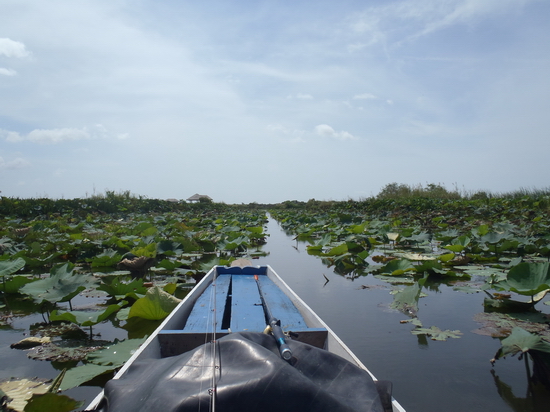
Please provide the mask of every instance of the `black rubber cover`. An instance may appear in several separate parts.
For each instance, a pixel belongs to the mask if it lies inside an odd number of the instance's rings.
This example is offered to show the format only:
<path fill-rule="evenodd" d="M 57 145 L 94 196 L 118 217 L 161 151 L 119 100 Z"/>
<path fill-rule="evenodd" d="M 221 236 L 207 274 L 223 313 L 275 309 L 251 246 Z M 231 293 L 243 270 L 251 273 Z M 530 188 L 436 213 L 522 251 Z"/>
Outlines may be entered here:
<path fill-rule="evenodd" d="M 287 362 L 280 357 L 274 337 L 259 333 L 234 333 L 221 338 L 215 343 L 207 343 L 192 351 L 174 357 L 133 363 L 123 378 L 109 381 L 105 388 L 105 396 L 98 411 L 105 412 L 121 412 L 156 411 L 165 412 L 208 411 L 214 395 L 212 388 L 212 373 L 216 373 L 215 411 L 222 412 L 260 411 L 264 412 L 313 411 L 317 412 L 362 411 L 380 412 L 384 410 L 375 384 L 368 373 L 336 355 L 300 342 L 288 340 L 294 358 Z M 213 369 L 212 354 L 213 344 L 216 348 L 219 368 Z"/>

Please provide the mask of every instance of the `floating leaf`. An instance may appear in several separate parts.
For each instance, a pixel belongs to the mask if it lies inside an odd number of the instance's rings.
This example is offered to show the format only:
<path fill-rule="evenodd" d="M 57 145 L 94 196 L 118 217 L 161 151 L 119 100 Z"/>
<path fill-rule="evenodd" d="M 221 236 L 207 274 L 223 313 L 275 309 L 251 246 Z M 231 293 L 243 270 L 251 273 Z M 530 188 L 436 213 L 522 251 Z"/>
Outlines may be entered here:
<path fill-rule="evenodd" d="M 469 244 L 471 240 L 468 236 L 462 235 L 464 236 L 460 236 L 452 241 L 450 245 L 444 246 L 444 248 L 456 253 L 459 253 L 463 251 Z"/>
<path fill-rule="evenodd" d="M 421 321 L 417 318 L 411 318 L 413 319 L 402 320 L 399 322 L 403 324 L 406 323 L 410 323 L 417 327 L 422 327 L 423 325 Z"/>
<path fill-rule="evenodd" d="M 411 331 L 412 334 L 419 335 L 426 335 L 430 336 L 432 340 L 446 341 L 447 338 L 459 338 L 462 333 L 458 330 L 446 330 L 444 331 L 439 328 L 435 326 L 431 326 L 430 328 L 417 328 Z"/>
<path fill-rule="evenodd" d="M 515 327 L 510 335 L 501 342 L 502 347 L 497 352 L 494 359 L 498 359 L 510 355 L 514 356 L 518 353 L 525 353 L 531 351 L 536 351 L 550 354 L 550 343 L 543 340 L 540 336 L 530 333 L 519 327 Z"/>
<path fill-rule="evenodd" d="M 36 381 L 25 379 L 17 379 L 13 380 L 0 382 L 0 390 L 4 392 L 12 400 L 8 403 L 9 409 L 19 412 L 24 412 L 24 409 L 28 402 L 34 394 L 46 394 L 50 386 L 50 385 L 41 380 Z"/>
<path fill-rule="evenodd" d="M 147 290 L 146 297 L 139 299 L 133 304 L 129 313 L 129 318 L 137 316 L 146 319 L 153 320 L 157 320 L 165 318 L 179 303 L 181 299 L 178 299 L 163 290 L 160 287 L 156 286 Z"/>
<path fill-rule="evenodd" d="M 42 345 L 51 342 L 51 338 L 49 337 L 28 337 L 23 339 L 16 343 L 10 345 L 11 348 L 16 349 L 27 349 Z"/>
<path fill-rule="evenodd" d="M 140 345 L 144 343 L 146 338 L 141 339 L 129 339 L 116 343 L 104 348 L 91 353 L 86 357 L 87 361 L 98 365 L 119 367 L 123 365 L 139 347 Z"/>
<path fill-rule="evenodd" d="M 407 272 L 414 271 L 416 270 L 410 261 L 406 259 L 397 259 L 390 261 L 380 269 L 380 273 L 389 273 L 393 275 L 401 275 Z"/>
<path fill-rule="evenodd" d="M 75 367 L 70 369 L 66 372 L 60 387 L 60 390 L 64 391 L 81 385 L 93 379 L 98 376 L 112 371 L 116 369 L 116 367 L 112 365 L 98 365 L 91 363 L 87 363 L 87 364 L 80 366 Z"/>
<path fill-rule="evenodd" d="M 55 361 L 59 362 L 80 361 L 85 359 L 88 354 L 103 347 L 99 346 L 88 347 L 84 346 L 72 347 L 60 347 L 54 344 L 47 344 L 37 348 L 36 348 L 28 352 L 27 355 L 30 359 L 46 361 Z"/>
<path fill-rule="evenodd" d="M 422 288 L 417 281 L 414 285 L 408 286 L 401 290 L 394 296 L 394 300 L 391 305 L 391 307 L 409 315 L 415 316 L 418 311 L 418 302 Z"/>
<path fill-rule="evenodd" d="M 122 255 L 121 255 L 116 251 L 112 249 L 106 249 L 100 254 L 95 257 L 90 259 L 92 268 L 117 266 L 115 265 L 122 259 Z"/>
<path fill-rule="evenodd" d="M 401 236 L 400 233 L 396 233 L 390 232 L 385 234 L 390 241 L 397 241 L 400 237 Z"/>
<path fill-rule="evenodd" d="M 507 337 L 515 327 L 519 327 L 528 331 L 529 332 L 545 336 L 550 340 L 550 330 L 548 330 L 547 323 L 548 319 L 543 316 L 538 320 L 530 318 L 518 319 L 515 315 L 492 312 L 483 312 L 475 315 L 474 318 L 475 321 L 482 324 L 482 327 L 473 331 L 475 333 L 482 335 L 501 338 Z"/>
<path fill-rule="evenodd" d="M 331 248 L 325 255 L 328 256 L 335 256 L 342 255 L 346 253 L 348 253 L 348 245 L 345 243 L 343 243 L 339 245 Z"/>
<path fill-rule="evenodd" d="M 435 257 L 417 253 L 403 253 L 401 256 L 406 259 L 413 261 L 431 261 L 436 259 Z"/>
<path fill-rule="evenodd" d="M 445 254 L 438 256 L 438 258 L 441 262 L 445 263 L 451 261 L 455 256 L 455 254 L 453 253 L 447 253 L 449 254 Z"/>
<path fill-rule="evenodd" d="M 50 315 L 50 321 L 68 321 L 77 324 L 81 326 L 92 326 L 105 320 L 113 313 L 117 312 L 121 307 L 118 305 L 114 304 L 109 306 L 103 311 L 72 311 L 68 312 L 60 313 L 56 310 L 52 311 Z"/>
<path fill-rule="evenodd" d="M 182 244 L 180 242 L 176 242 L 169 240 L 164 240 L 157 243 L 157 253 L 159 254 L 170 255 L 180 255 L 184 252 Z"/>
<path fill-rule="evenodd" d="M 83 403 L 75 400 L 65 395 L 54 393 L 47 393 L 39 395 L 34 394 L 28 402 L 24 409 L 24 412 L 42 412 L 46 411 L 67 412 L 73 411 L 75 409 L 80 407 Z"/>
<path fill-rule="evenodd" d="M 163 285 L 163 290 L 168 293 L 172 295 L 174 294 L 177 288 L 177 284 L 175 283 L 169 283 L 164 286 Z"/>

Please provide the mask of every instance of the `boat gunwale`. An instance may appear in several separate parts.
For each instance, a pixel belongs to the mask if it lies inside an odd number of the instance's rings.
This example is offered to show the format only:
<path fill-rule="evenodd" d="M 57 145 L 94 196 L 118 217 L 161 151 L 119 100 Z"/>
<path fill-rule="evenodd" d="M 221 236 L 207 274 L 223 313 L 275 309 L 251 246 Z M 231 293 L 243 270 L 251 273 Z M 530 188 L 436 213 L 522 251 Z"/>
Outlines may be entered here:
<path fill-rule="evenodd" d="M 150 336 L 146 340 L 125 363 L 112 379 L 118 379 L 123 376 L 130 367 L 143 353 L 145 357 L 160 359 L 160 345 L 157 338 L 160 331 L 174 328 L 169 324 L 178 323 L 182 330 L 184 325 L 194 304 L 206 289 L 215 279 L 219 266 L 214 266 L 209 271 L 193 288 Z M 327 329 L 327 339 L 326 350 L 342 357 L 369 373 L 374 382 L 378 380 L 374 375 L 327 324 L 314 312 L 306 302 L 301 299 L 275 271 L 270 265 L 261 265 L 267 267 L 266 275 L 289 297 L 304 318 L 308 327 Z M 91 401 L 86 410 L 95 409 L 103 397 L 103 390 Z M 393 412 L 406 412 L 404 408 L 392 397 Z M 152 352 L 157 349 L 156 356 L 147 356 L 146 351 Z"/>

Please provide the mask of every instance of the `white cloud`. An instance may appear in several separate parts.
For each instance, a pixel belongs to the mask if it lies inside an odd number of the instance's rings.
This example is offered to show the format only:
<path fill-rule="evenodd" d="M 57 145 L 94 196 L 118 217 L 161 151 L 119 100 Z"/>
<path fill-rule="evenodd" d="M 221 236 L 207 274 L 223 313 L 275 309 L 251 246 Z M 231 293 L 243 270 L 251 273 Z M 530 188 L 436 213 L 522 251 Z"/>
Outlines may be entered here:
<path fill-rule="evenodd" d="M 0 170 L 11 169 L 20 169 L 28 166 L 31 164 L 26 160 L 24 159 L 19 157 L 14 159 L 10 161 L 5 161 L 1 156 L 0 159 Z"/>
<path fill-rule="evenodd" d="M 9 57 L 14 57 L 21 58 L 29 56 L 30 54 L 26 49 L 25 45 L 21 42 L 12 40 L 8 38 L 0 38 L 0 54 Z"/>
<path fill-rule="evenodd" d="M 437 0 L 403 0 L 379 6 L 370 7 L 357 14 L 351 19 L 349 27 L 354 32 L 362 35 L 369 45 L 384 43 L 389 39 L 396 45 L 446 28 L 458 24 L 475 24 L 485 17 L 516 10 L 535 0 L 449 0 L 445 1 Z M 354 50 L 358 47 L 348 46 L 348 50 Z"/>
<path fill-rule="evenodd" d="M 110 132 L 100 124 L 94 126 L 89 128 L 85 127 L 81 129 L 73 128 L 49 129 L 36 129 L 25 135 L 15 132 L 0 130 L 0 137 L 4 137 L 6 141 L 14 143 L 24 141 L 29 141 L 34 143 L 47 144 L 55 144 L 67 141 L 72 141 L 98 139 L 106 139 L 113 138 L 122 139 L 127 138 L 128 134 L 120 134 L 116 135 Z"/>
<path fill-rule="evenodd" d="M 305 141 L 304 137 L 306 133 L 302 130 L 293 129 L 291 130 L 280 124 L 271 124 L 267 126 L 268 133 L 269 132 L 276 136 L 281 137 L 285 140 L 295 143 L 301 143 Z"/>
<path fill-rule="evenodd" d="M 316 126 L 314 130 L 316 134 L 320 136 L 332 138 L 340 140 L 357 140 L 357 137 L 353 136 L 353 135 L 346 131 L 337 132 L 330 126 L 326 124 L 322 124 Z"/>
<path fill-rule="evenodd" d="M 288 94 L 287 99 L 292 99 L 307 100 L 311 100 L 315 98 L 310 94 L 302 93 L 298 93 L 295 95 L 289 95 Z"/>
<path fill-rule="evenodd" d="M 354 96 L 353 99 L 357 99 L 362 100 L 362 99 L 366 100 L 373 99 L 377 99 L 377 96 L 374 95 L 370 93 L 362 93 L 364 94 L 359 94 Z"/>
<path fill-rule="evenodd" d="M 16 71 L 12 69 L 2 68 L 0 66 L 0 75 L 13 76 L 17 74 L 17 72 Z"/>

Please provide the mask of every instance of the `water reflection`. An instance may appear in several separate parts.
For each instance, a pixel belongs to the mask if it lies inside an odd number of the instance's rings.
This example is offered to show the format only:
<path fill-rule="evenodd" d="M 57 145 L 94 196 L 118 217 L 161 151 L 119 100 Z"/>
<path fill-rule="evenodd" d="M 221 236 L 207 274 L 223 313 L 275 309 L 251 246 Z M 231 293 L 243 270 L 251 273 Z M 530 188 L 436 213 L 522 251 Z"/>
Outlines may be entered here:
<path fill-rule="evenodd" d="M 499 360 L 500 375 L 506 378 L 506 385 L 495 375 L 488 375 L 492 368 L 489 360 L 501 345 L 499 340 L 470 332 L 480 327 L 473 317 L 483 311 L 484 294 L 459 292 L 453 289 L 452 282 L 431 278 L 422 289 L 423 294 L 418 301 L 418 316 L 426 327 L 435 325 L 444 330 L 460 330 L 464 334 L 458 339 L 449 339 L 444 342 L 432 341 L 427 334 L 412 335 L 413 325 L 400 323 L 406 316 L 391 307 L 395 297 L 390 291 L 416 283 L 404 278 L 401 283 L 388 283 L 384 277 L 375 277 L 365 272 L 343 272 L 324 264 L 321 259 L 306 252 L 308 242 L 296 240 L 293 234 L 284 232 L 275 220 L 270 219 L 267 230 L 269 234 L 268 242 L 263 249 L 270 255 L 256 260 L 255 264 L 270 264 L 295 292 L 315 310 L 378 378 L 390 380 L 394 383 L 394 395 L 409 412 L 422 411 L 462 412 L 469 410 L 529 412 L 548 409 L 548 404 L 538 400 L 549 393 L 538 387 L 535 401 L 514 401 L 512 390 L 522 392 L 526 386 L 525 373 L 517 373 L 517 359 Z M 369 259 L 371 266 L 377 264 Z"/>
<path fill-rule="evenodd" d="M 529 375 L 527 377 L 529 383 L 524 397 L 518 397 L 513 393 L 512 386 L 507 384 L 502 380 L 499 377 L 492 368 L 491 373 L 498 393 L 503 400 L 516 412 L 548 412 L 550 405 L 550 392 L 540 383 L 535 383 Z"/>

